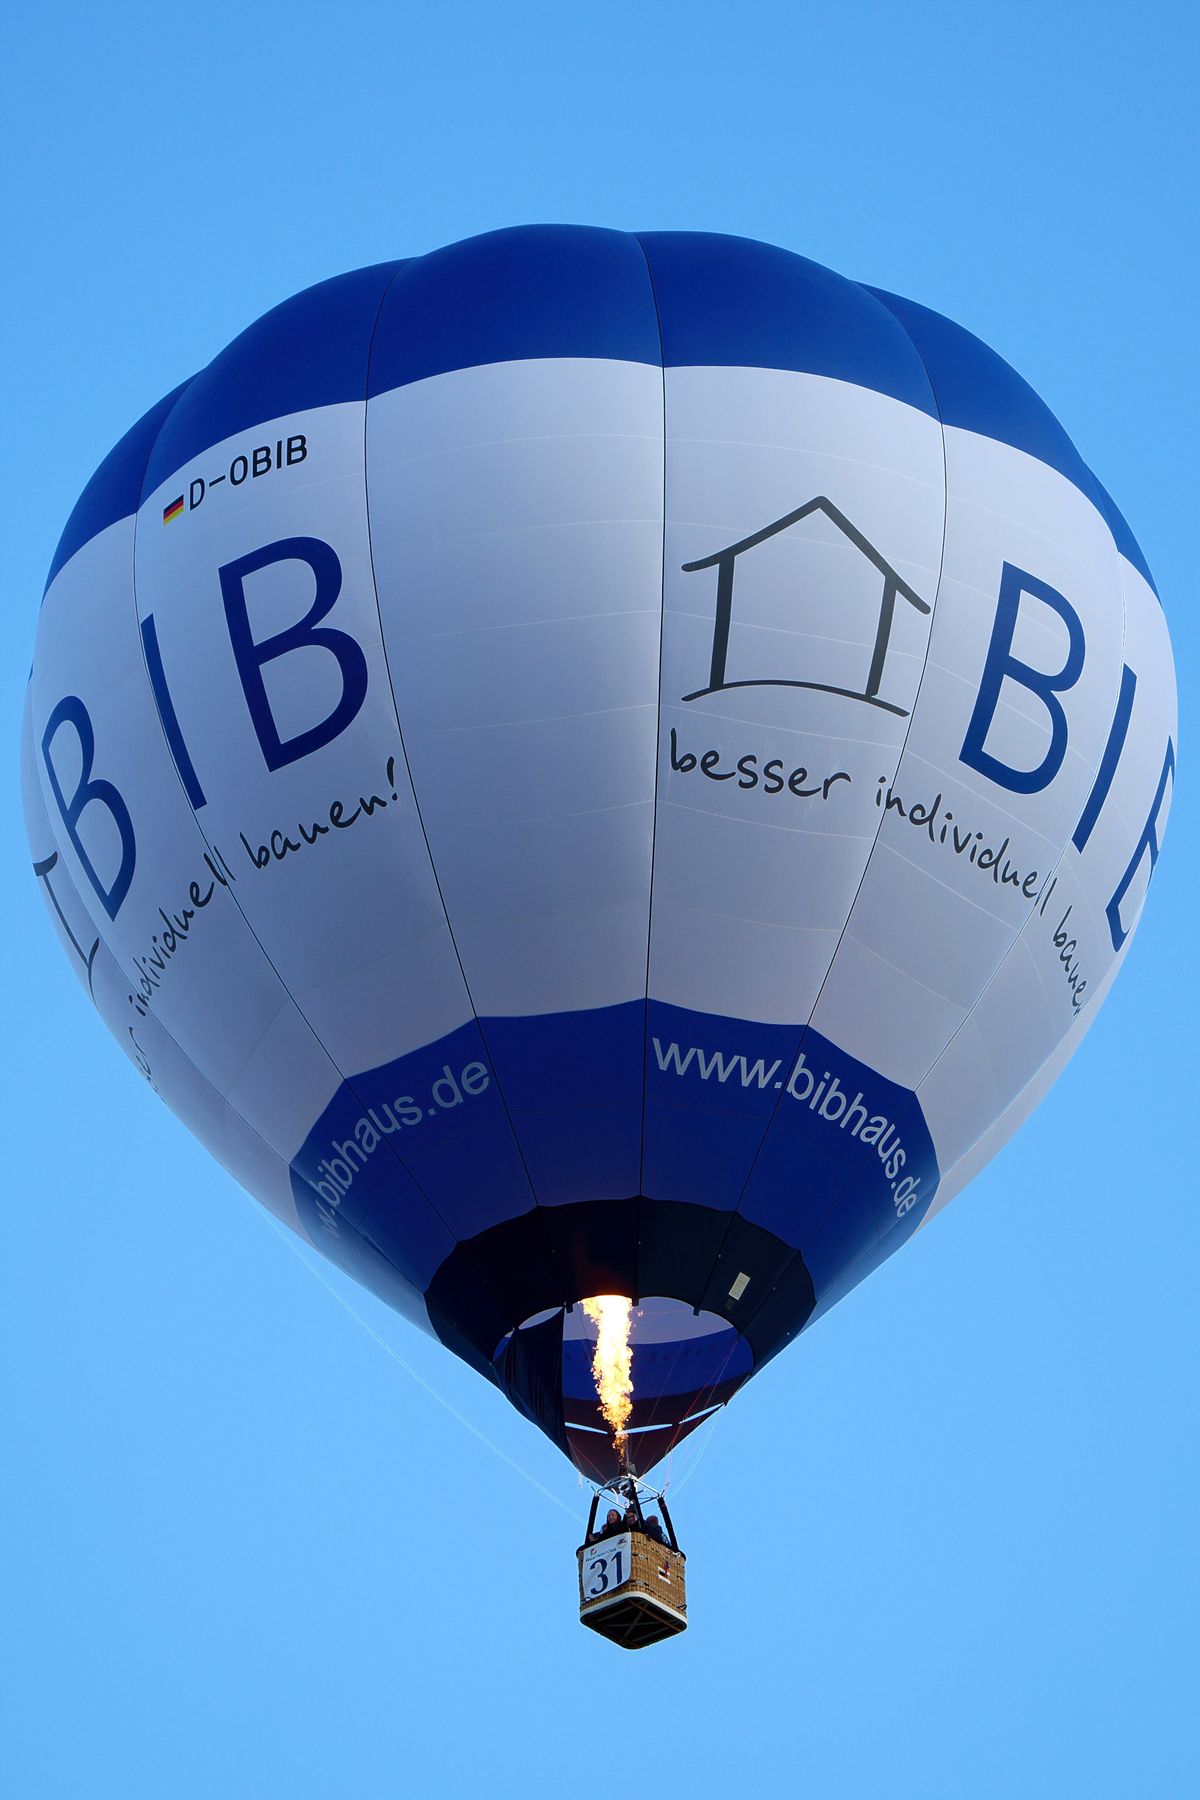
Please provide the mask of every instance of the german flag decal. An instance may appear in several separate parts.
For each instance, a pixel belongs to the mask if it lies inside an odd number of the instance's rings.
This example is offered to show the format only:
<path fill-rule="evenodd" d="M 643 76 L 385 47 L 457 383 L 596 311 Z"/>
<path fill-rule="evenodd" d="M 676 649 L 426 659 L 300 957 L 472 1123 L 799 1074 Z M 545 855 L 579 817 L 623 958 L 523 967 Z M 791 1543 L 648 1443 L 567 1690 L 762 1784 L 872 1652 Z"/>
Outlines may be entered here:
<path fill-rule="evenodd" d="M 185 504 L 185 498 L 182 494 L 163 509 L 163 524 L 171 522 L 183 513 Z"/>

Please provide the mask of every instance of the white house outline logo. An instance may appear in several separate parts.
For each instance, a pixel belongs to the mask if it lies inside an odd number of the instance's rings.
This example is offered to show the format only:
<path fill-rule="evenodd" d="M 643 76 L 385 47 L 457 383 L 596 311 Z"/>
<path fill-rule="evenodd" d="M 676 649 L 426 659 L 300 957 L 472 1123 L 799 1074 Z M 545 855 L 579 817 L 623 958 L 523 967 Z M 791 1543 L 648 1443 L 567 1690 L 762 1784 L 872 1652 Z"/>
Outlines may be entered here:
<path fill-rule="evenodd" d="M 760 686 L 776 686 L 822 691 L 869 704 L 903 718 L 909 711 L 879 697 L 898 596 L 903 597 L 916 611 L 928 615 L 932 607 L 920 597 L 858 529 L 827 497 L 819 495 L 773 523 L 708 557 L 681 565 L 683 573 L 694 573 L 717 567 L 717 591 L 709 685 L 681 697 L 687 703 L 724 690 Z M 816 512 L 823 513 L 877 570 L 882 580 L 879 616 L 871 660 L 864 688 L 860 691 L 820 682 L 774 677 L 747 680 L 726 681 L 726 667 L 733 603 L 736 558 Z"/>

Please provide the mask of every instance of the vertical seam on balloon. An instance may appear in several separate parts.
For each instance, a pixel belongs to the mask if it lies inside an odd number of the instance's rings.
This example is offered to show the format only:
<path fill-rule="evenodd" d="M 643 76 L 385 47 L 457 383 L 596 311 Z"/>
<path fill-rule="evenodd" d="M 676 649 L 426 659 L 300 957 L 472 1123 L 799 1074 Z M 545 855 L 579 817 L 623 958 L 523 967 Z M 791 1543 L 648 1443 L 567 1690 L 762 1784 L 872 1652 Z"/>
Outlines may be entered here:
<path fill-rule="evenodd" d="M 653 897 L 662 737 L 663 673 L 665 626 L 665 567 L 667 524 L 667 426 L 665 352 L 662 318 L 649 256 L 641 237 L 633 235 L 644 260 L 659 340 L 662 393 L 662 517 L 660 576 L 660 629 L 658 646 L 656 732 L 647 915 L 645 986 L 643 1006 L 643 1064 L 641 1118 L 634 1277 L 635 1296 L 640 1295 L 642 1213 L 645 1182 L 645 1150 L 649 1032 L 649 987 L 653 917 Z"/>
<path fill-rule="evenodd" d="M 147 453 L 142 479 L 139 502 L 133 516 L 133 535 L 131 547 L 131 584 L 135 629 L 143 671 L 149 687 L 154 714 L 158 719 L 169 763 L 183 791 L 186 804 L 199 837 L 209 851 L 215 848 L 199 819 L 170 747 L 157 696 L 150 678 L 139 614 L 136 552 L 140 528 L 140 513 L 147 497 L 146 484 L 150 463 L 162 433 L 195 380 L 211 367 L 211 363 L 196 374 L 178 396 L 173 406 L 160 423 Z M 243 920 L 249 934 L 277 981 L 341 1083 L 349 1084 L 293 995 L 231 888 L 226 888 L 230 898 Z M 223 1095 L 222 1099 L 229 1105 L 228 1097 Z"/>
<path fill-rule="evenodd" d="M 415 785 L 390 668 L 390 657 L 382 614 L 375 565 L 368 468 L 368 421 L 370 397 L 370 374 L 378 332 L 386 300 L 407 263 L 395 273 L 381 297 L 368 347 L 363 410 L 363 490 L 370 575 L 379 626 L 381 651 L 400 749 L 413 798 L 414 810 L 465 995 L 492 1075 L 529 1191 L 551 1267 L 557 1279 L 564 1307 L 569 1298 L 550 1232 L 501 1081 L 500 1074 L 477 1010 L 453 929 Z M 495 1293 L 502 1316 L 508 1316 L 502 1295 Z M 470 1243 L 470 1239 L 461 1239 L 452 1231 L 456 1244 Z M 518 1328 L 522 1321 L 513 1319 L 513 1328 Z M 471 1269 L 478 1266 L 472 1256 Z"/>
<path fill-rule="evenodd" d="M 1029 913 L 1017 930 L 1008 946 L 979 990 L 973 1003 L 913 1088 L 897 1112 L 895 1126 L 897 1138 L 902 1135 L 902 1128 L 915 1114 L 923 1120 L 924 1116 L 920 1098 L 921 1092 L 935 1070 L 951 1050 L 957 1039 L 1002 974 L 1010 959 L 1022 944 L 1025 934 L 1041 915 L 1036 901 Z M 938 1190 L 942 1177 L 939 1169 L 938 1181 L 917 1218 L 911 1221 L 895 1220 L 889 1222 L 868 1248 L 839 1279 L 837 1285 L 843 1294 L 850 1289 L 840 1287 L 846 1275 L 861 1262 L 873 1256 L 883 1242 L 894 1232 L 903 1232 L 895 1248 L 898 1249 L 920 1230 Z M 839 1209 L 864 1167 L 869 1164 L 871 1152 L 869 1147 L 842 1184 L 824 1212 L 807 1233 L 798 1254 L 802 1255 L 835 1212 Z M 1127 614 L 1125 602 L 1125 583 L 1118 549 L 1110 527 L 1108 527 L 1113 544 L 1120 587 L 1122 610 L 1122 663 L 1127 624 Z M 1047 884 L 1056 878 L 1072 845 L 1072 839 L 1070 834 L 1046 878 Z M 1062 1033 L 1046 1057 L 1020 1089 L 1015 1101 L 1055 1053 L 1066 1034 Z M 985 1135 L 985 1130 L 968 1148 L 964 1155 Z M 929 1134 L 936 1164 L 937 1150 Z M 1068 1023 L 1068 1031 L 1074 1028 L 1076 1021 Z M 1084 495 L 1095 506 L 1094 498 Z M 1081 492 L 1077 483 L 1072 483 Z"/>
<path fill-rule="evenodd" d="M 923 1120 L 920 1094 L 932 1074 L 951 1050 L 958 1037 L 1003 973 L 1011 958 L 1022 944 L 1026 933 L 1040 917 L 1040 910 L 1036 901 L 981 988 L 969 1009 L 911 1091 L 909 1097 L 898 1111 L 895 1123 L 897 1136 L 901 1136 L 901 1126 L 912 1117 L 914 1109 Z M 822 1216 L 804 1239 L 807 1246 L 840 1205 L 862 1169 L 869 1161 L 869 1149 L 849 1176 Z M 1113 543 L 1122 603 L 1122 649 L 1120 661 L 1122 666 L 1127 622 L 1124 579 L 1119 553 L 1113 537 Z M 1047 884 L 1055 879 L 1073 845 L 1073 837 L 1069 835 L 1046 879 Z M 1014 1099 L 1034 1080 L 1065 1038 L 1066 1032 L 1060 1034 L 1054 1045 L 1026 1082 L 1022 1085 Z M 903 1242 L 919 1229 L 937 1192 L 936 1185 L 917 1221 L 911 1225 Z M 865 1254 L 869 1256 L 897 1225 L 891 1222 Z M 963 1154 L 967 1154 L 986 1133 L 989 1125 Z M 1078 1015 L 1068 1023 L 1067 1031 L 1073 1030 L 1078 1021 Z M 1040 892 L 1046 892 L 1045 884 Z M 933 1147 L 936 1161 L 936 1146 Z"/>
<path fill-rule="evenodd" d="M 1036 906 L 1023 923 L 968 1012 L 928 1068 L 913 1092 L 913 1103 L 919 1105 L 921 1091 L 996 982 L 1002 975 L 1007 962 L 1021 943 L 1027 930 L 1039 915 Z M 1036 1080 L 1068 1036 L 1080 1022 L 1078 1014 L 1059 1035 L 1051 1049 L 1011 1098 L 1001 1113 L 962 1150 L 946 1172 L 947 1176 L 1007 1114 Z M 1122 609 L 1122 633 L 1119 665 L 1123 670 L 1128 631 L 1128 610 L 1127 589 L 1120 549 L 1109 524 L 1108 528 L 1113 543 Z M 1068 837 L 1048 880 L 1056 877 L 1073 845 L 1073 835 Z M 1115 955 L 1103 981 L 1122 961 L 1136 929 L 1136 924 L 1121 950 Z M 927 1208 L 920 1223 L 925 1222 Z"/>
<path fill-rule="evenodd" d="M 171 750 L 154 685 L 151 681 L 139 614 L 136 552 L 140 530 L 140 514 L 148 495 L 146 488 L 150 464 L 162 433 L 192 385 L 211 366 L 211 362 L 191 378 L 161 422 L 148 450 L 143 471 L 139 501 L 133 517 L 133 535 L 131 547 L 131 594 L 133 602 L 134 624 L 142 668 L 150 693 L 154 716 L 158 719 L 169 764 L 178 781 L 198 836 L 209 850 L 214 848 L 200 820 Z M 341 1082 L 343 1078 L 334 1060 L 294 998 L 231 888 L 225 889 L 241 917 L 252 940 L 274 975 L 281 989 L 307 1027 L 313 1039 Z M 227 1096 L 221 1095 L 225 1104 L 230 1104 Z"/>
<path fill-rule="evenodd" d="M 364 373 L 363 399 L 362 447 L 363 487 L 364 519 L 366 527 L 368 558 L 371 580 L 371 585 L 379 628 L 380 644 L 390 699 L 403 761 L 413 796 L 414 810 L 437 893 L 442 908 L 448 935 L 459 968 L 465 994 L 472 1011 L 486 1053 L 487 1047 L 478 1020 L 470 990 L 458 951 L 436 868 L 417 798 L 400 719 L 398 705 L 391 676 L 386 634 L 384 628 L 375 566 L 367 465 L 368 443 L 368 419 L 370 399 L 370 386 L 371 368 L 377 336 L 385 305 L 394 286 L 411 261 L 419 259 L 402 259 L 386 284 L 380 296 L 368 341 Z M 431 1199 L 429 1204 L 444 1225 L 457 1246 L 466 1241 L 458 1238 Z M 399 1153 L 394 1151 L 397 1160 L 415 1182 L 416 1179 Z M 512 1130 L 512 1124 L 497 1076 L 497 1088 Z M 367 1222 L 364 1218 L 363 1225 L 353 1228 L 366 1238 L 365 1226 Z M 469 1338 L 469 1331 L 464 1327 L 460 1327 L 463 1331 L 463 1335 Z M 472 1258 L 471 1266 L 473 1272 L 477 1265 Z M 500 1310 L 503 1315 L 505 1309 L 501 1303 Z M 524 1168 L 524 1159 L 522 1155 L 522 1165 Z M 521 1147 L 517 1144 L 518 1154 Z M 514 1140 L 517 1134 L 513 1130 Z M 496 1295 L 498 1302 L 501 1296 Z M 373 1243 L 374 1239 L 367 1239 Z M 389 1144 L 389 1148 L 395 1148 Z M 530 1187 L 532 1193 L 532 1181 Z M 526 1175 L 528 1180 L 528 1169 Z"/>
<path fill-rule="evenodd" d="M 368 345 L 364 383 L 363 427 L 363 490 L 369 566 L 379 628 L 381 651 L 401 753 L 413 798 L 414 811 L 465 994 L 486 1057 L 491 1064 L 497 1090 L 530 1191 L 535 1211 L 539 1210 L 538 1198 L 474 1001 L 453 930 L 415 787 L 390 669 L 390 659 L 380 600 L 375 564 L 368 472 L 368 421 L 370 398 L 370 375 L 376 340 L 386 301 L 400 275 L 408 265 L 406 260 L 394 273 L 381 295 Z M 552 1264 L 562 1286 L 561 1275 L 547 1231 L 542 1227 Z M 502 1296 L 492 1289 L 502 1316 L 507 1316 Z M 470 1240 L 458 1238 L 447 1223 L 447 1229 L 458 1246 Z M 479 1266 L 471 1257 L 472 1272 Z M 513 1320 L 514 1329 L 520 1326 L 520 1320 Z M 463 1327 L 463 1335 L 469 1337 L 469 1332 Z"/>
<path fill-rule="evenodd" d="M 937 579 L 930 607 L 930 621 L 921 673 L 915 691 L 907 727 L 896 755 L 895 768 L 899 770 L 918 711 L 920 696 L 929 662 L 943 577 L 948 527 L 949 503 L 945 427 L 935 387 L 924 359 L 903 323 L 869 290 L 854 284 L 871 297 L 877 307 L 895 322 L 923 368 L 936 412 L 942 449 L 943 473 L 943 527 Z M 881 817 L 841 930 L 803 1027 L 787 1066 L 793 1069 L 812 1027 L 812 1022 L 853 916 L 881 838 L 886 816 L 886 811 Z M 714 1267 L 718 1266 L 731 1230 L 733 1218 L 739 1216 L 758 1162 L 780 1110 L 783 1095 L 781 1091 L 767 1120 L 721 1242 Z M 796 1248 L 776 1272 L 776 1283 L 802 1252 Z M 744 1319 L 743 1328 L 749 1325 L 761 1309 L 762 1301 Z"/>
<path fill-rule="evenodd" d="M 131 548 L 131 592 L 133 603 L 135 633 L 138 643 L 143 673 L 149 686 L 154 713 L 159 722 L 169 763 L 183 791 L 185 802 L 200 840 L 211 851 L 214 847 L 200 821 L 166 739 L 166 729 L 149 674 L 144 643 L 140 627 L 137 587 L 137 575 L 136 554 L 141 510 L 146 498 L 145 485 L 154 451 L 165 427 L 190 387 L 191 382 L 179 394 L 173 406 L 160 423 L 148 451 L 142 479 L 142 493 L 133 517 L 133 538 Z M 285 981 L 232 889 L 227 889 L 229 897 L 242 919 L 250 938 L 278 983 L 280 989 L 308 1031 L 319 1052 L 327 1061 L 337 1079 L 339 1087 L 344 1087 L 361 1103 L 361 1097 L 352 1079 L 344 1075 Z M 387 1149 L 397 1162 L 452 1241 L 458 1242 L 452 1229 L 422 1185 L 388 1139 Z M 401 270 L 397 270 L 388 283 L 385 294 Z M 225 1105 L 231 1105 L 228 1096 L 221 1095 Z M 369 375 L 370 358 L 368 347 L 367 370 Z M 365 503 L 365 460 L 364 456 L 364 507 Z M 364 397 L 364 434 L 365 426 L 366 401 Z M 114 952 L 114 962 L 121 966 Z M 193 382 L 199 377 L 193 376 Z M 250 1051 L 251 1056 L 256 1045 Z M 204 369 L 197 374 L 204 374 Z"/>
<path fill-rule="evenodd" d="M 1015 1107 L 1019 1105 L 1028 1090 L 1044 1071 L 1065 1040 L 1067 1033 L 1063 1033 L 1047 1056 L 1012 1098 L 998 1117 L 968 1146 L 961 1153 L 950 1166 L 943 1177 L 944 1181 L 966 1159 L 978 1145 Z M 1084 1032 L 1089 1029 L 1096 1015 L 1096 1011 L 1123 962 L 1136 932 L 1137 924 L 1129 933 L 1119 952 L 1115 956 L 1106 973 L 1101 979 L 1097 992 L 1098 998 L 1086 1009 L 1092 1013 L 1092 1017 L 1084 1028 Z M 1123 554 L 1118 547 L 1118 567 L 1121 572 L 1121 583 L 1123 603 L 1123 620 L 1122 663 L 1124 663 L 1124 647 L 1127 640 L 1128 608 L 1125 604 L 1126 586 L 1125 578 L 1120 559 Z M 1162 604 L 1161 599 L 1152 583 L 1147 582 L 1160 608 Z M 931 1221 L 928 1212 L 923 1218 L 919 1229 L 923 1229 L 926 1224 Z M 1074 1048 L 1066 1060 L 1071 1060 L 1075 1053 Z M 923 1080 L 928 1079 L 928 1071 Z M 1145 579 L 1144 572 L 1139 570 Z M 1060 863 L 1056 866 L 1061 866 L 1062 857 Z"/>

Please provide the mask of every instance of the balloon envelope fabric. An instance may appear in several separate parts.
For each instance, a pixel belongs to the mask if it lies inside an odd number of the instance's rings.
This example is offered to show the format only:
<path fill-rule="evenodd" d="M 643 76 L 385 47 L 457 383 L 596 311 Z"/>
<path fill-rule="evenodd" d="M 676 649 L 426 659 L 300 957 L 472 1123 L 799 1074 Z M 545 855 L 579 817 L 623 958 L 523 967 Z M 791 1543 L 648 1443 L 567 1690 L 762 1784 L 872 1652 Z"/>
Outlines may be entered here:
<path fill-rule="evenodd" d="M 632 1455 L 641 1471 L 914 1233 L 1005 1143 L 1079 1045 L 1126 953 L 1161 843 L 1174 779 L 1176 707 L 1169 635 L 1147 566 L 1126 524 L 1045 405 L 1005 362 L 951 321 L 769 245 L 716 235 L 529 226 L 334 278 L 278 306 L 138 422 L 98 469 L 66 525 L 41 611 L 24 728 L 24 792 L 34 870 L 62 945 L 129 1060 L 240 1183 L 321 1252 L 492 1379 L 590 1475 L 614 1473 L 614 1447 L 597 1410 L 585 1296 L 634 1298 Z"/>

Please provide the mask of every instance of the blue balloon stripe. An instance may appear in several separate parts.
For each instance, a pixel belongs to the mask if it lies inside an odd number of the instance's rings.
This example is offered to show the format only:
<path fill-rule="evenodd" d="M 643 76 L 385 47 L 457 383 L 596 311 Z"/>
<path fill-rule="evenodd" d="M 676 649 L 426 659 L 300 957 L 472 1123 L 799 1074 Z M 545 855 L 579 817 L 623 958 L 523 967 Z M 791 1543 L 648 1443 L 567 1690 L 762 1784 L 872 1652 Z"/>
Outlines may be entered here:
<path fill-rule="evenodd" d="M 373 1230 L 390 1243 L 417 1230 L 410 1189 L 399 1182 L 391 1159 L 375 1160 L 376 1139 L 386 1134 L 403 1143 L 403 1166 L 437 1210 L 404 1272 L 426 1289 L 446 1251 L 445 1220 L 460 1241 L 529 1209 L 528 1188 L 510 1159 L 491 1065 L 470 1059 L 478 1042 L 473 1027 L 345 1083 L 315 1125 L 293 1166 L 326 1199 L 326 1212 L 361 1221 L 368 1206 Z M 780 1126 L 756 1169 L 745 1217 L 795 1250 L 824 1214 L 829 1195 L 851 1183 L 839 1224 L 852 1258 L 895 1218 L 896 1150 L 903 1144 L 910 1170 L 921 1171 L 919 1218 L 937 1192 L 937 1162 L 917 1098 L 809 1031 L 804 1055 L 782 1072 L 789 1078 Z M 540 1201 L 551 1206 L 620 1200 L 637 1193 L 640 1096 L 622 1094 L 621 1059 L 614 1058 L 614 1083 L 590 1108 L 571 1104 L 561 1090 L 563 1066 L 594 1064 L 597 1043 L 617 1043 L 641 1011 L 641 1002 L 624 1007 L 518 1019 L 479 1019 L 483 1042 L 503 1045 L 508 1089 L 525 1098 L 541 1089 L 561 1103 L 514 1107 L 512 1122 Z M 733 1083 L 712 1090 L 694 1067 L 678 1076 L 654 1069 L 646 1094 L 644 1192 L 651 1198 L 728 1211 L 761 1136 L 762 1095 Z M 692 1042 L 728 1042 L 742 1034 L 792 1052 L 799 1027 L 767 1027 L 650 1002 L 651 1025 L 657 1033 Z M 434 1096 L 437 1109 L 410 1106 L 409 1117 L 403 1102 L 414 1093 Z"/>
<path fill-rule="evenodd" d="M 626 233 L 582 226 L 525 226 L 485 234 L 412 259 L 384 263 L 331 278 L 281 303 L 241 334 L 200 373 L 153 407 L 105 459 L 85 489 L 60 540 L 46 584 L 79 549 L 197 455 L 237 433 L 291 413 L 378 395 L 436 375 L 502 361 L 581 357 L 684 366 L 781 368 L 823 375 L 890 396 L 953 425 L 1020 449 L 1063 474 L 1100 509 L 1122 554 L 1155 586 L 1135 536 L 1049 409 L 1011 367 L 972 334 L 924 306 L 844 278 L 798 254 L 747 239 L 697 232 Z M 375 336 L 367 382 L 361 346 Z M 650 280 L 662 322 L 662 345 L 648 291 Z"/>
<path fill-rule="evenodd" d="M 1093 476 L 1098 503 L 1108 523 L 1119 552 L 1142 576 L 1157 598 L 1161 599 L 1150 568 L 1138 542 L 1124 517 L 1101 483 Z"/>

